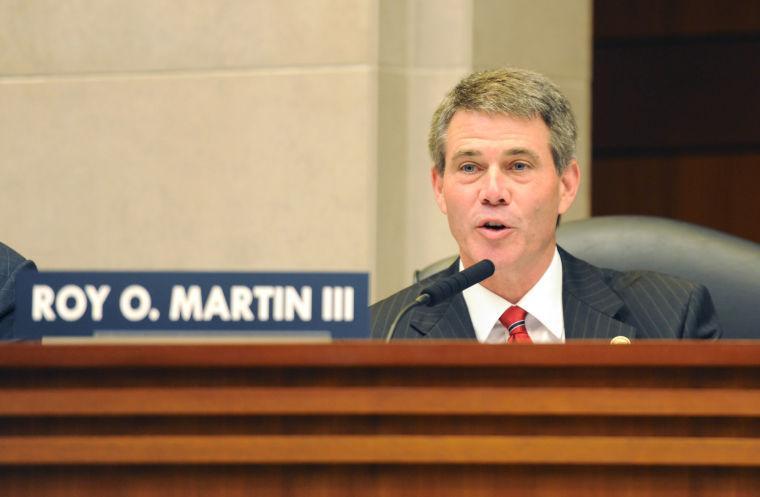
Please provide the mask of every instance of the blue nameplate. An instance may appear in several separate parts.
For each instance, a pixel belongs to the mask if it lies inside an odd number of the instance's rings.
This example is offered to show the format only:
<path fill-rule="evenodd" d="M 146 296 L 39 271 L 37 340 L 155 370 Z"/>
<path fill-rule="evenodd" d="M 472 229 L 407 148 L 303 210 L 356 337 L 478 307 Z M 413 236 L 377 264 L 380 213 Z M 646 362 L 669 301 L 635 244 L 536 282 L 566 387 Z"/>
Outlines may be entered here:
<path fill-rule="evenodd" d="M 368 290 L 368 275 L 364 273 L 222 273 L 200 272 L 45 272 L 23 271 L 17 276 L 16 289 L 15 338 L 37 340 L 43 337 L 115 335 L 200 335 L 215 334 L 283 336 L 319 335 L 336 339 L 369 337 Z"/>

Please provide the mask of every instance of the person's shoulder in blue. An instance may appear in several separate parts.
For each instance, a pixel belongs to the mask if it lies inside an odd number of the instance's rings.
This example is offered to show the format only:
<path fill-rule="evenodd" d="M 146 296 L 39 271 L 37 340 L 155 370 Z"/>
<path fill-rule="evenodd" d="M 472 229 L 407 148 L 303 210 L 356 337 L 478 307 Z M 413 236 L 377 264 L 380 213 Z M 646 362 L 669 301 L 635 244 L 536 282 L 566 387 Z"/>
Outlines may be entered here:
<path fill-rule="evenodd" d="M 13 329 L 15 305 L 15 282 L 16 276 L 20 271 L 28 269 L 36 270 L 36 266 L 32 261 L 25 258 L 11 248 L 0 242 L 0 338 L 5 340 L 13 338 Z"/>

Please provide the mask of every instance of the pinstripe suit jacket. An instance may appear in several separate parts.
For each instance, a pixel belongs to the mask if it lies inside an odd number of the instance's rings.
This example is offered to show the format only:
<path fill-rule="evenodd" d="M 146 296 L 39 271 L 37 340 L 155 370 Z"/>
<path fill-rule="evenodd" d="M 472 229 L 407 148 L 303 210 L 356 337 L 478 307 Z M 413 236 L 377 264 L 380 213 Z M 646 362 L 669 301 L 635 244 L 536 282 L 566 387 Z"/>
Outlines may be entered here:
<path fill-rule="evenodd" d="M 35 269 L 34 263 L 26 259 L 4 244 L 0 243 L 0 340 L 12 338 L 15 306 L 15 277 L 21 269 Z"/>
<path fill-rule="evenodd" d="M 598 268 L 576 258 L 559 248 L 563 269 L 563 308 L 566 339 L 608 339 L 618 336 L 625 336 L 631 339 L 679 339 L 720 338 L 721 332 L 709 293 L 704 287 L 678 278 L 657 273 L 640 271 L 624 272 Z M 398 339 L 477 339 L 464 298 L 461 293 L 450 299 L 430 307 L 416 307 L 400 321 L 394 336 Z M 458 259 L 452 266 L 371 306 L 371 334 L 373 338 L 384 338 L 389 325 L 402 307 L 413 300 L 422 289 L 436 280 L 455 273 L 458 269 Z"/>

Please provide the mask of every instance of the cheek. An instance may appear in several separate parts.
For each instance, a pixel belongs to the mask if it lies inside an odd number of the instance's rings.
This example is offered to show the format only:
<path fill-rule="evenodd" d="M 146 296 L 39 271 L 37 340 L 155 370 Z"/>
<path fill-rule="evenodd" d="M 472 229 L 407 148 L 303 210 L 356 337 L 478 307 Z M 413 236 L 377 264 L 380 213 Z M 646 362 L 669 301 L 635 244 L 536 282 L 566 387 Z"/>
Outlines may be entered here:
<path fill-rule="evenodd" d="M 537 197 L 530 210 L 531 222 L 535 229 L 532 231 L 539 232 L 546 232 L 555 228 L 557 215 L 560 208 L 560 199 L 556 190 L 550 189 Z"/>
<path fill-rule="evenodd" d="M 462 198 L 462 192 L 453 185 L 449 183 L 445 183 L 442 189 L 437 193 L 436 198 L 437 203 L 441 212 L 449 217 L 457 215 L 459 210 L 461 210 Z"/>
<path fill-rule="evenodd" d="M 559 199 L 556 191 L 552 189 L 548 189 L 535 195 L 532 207 L 532 213 L 536 216 L 545 216 L 552 212 L 556 213 L 558 206 Z"/>
<path fill-rule="evenodd" d="M 466 194 L 457 188 L 444 188 L 440 197 L 439 206 L 442 212 L 451 217 L 461 217 L 466 207 Z"/>

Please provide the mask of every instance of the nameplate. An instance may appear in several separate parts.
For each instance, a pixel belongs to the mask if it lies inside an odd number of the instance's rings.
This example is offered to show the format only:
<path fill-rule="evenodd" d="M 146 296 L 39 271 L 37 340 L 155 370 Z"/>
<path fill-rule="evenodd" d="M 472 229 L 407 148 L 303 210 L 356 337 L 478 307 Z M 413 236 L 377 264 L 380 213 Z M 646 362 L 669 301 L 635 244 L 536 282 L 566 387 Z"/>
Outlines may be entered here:
<path fill-rule="evenodd" d="M 278 336 L 285 338 L 320 336 L 335 339 L 356 339 L 369 337 L 368 290 L 368 275 L 364 273 L 223 273 L 201 272 L 45 272 L 23 271 L 17 276 L 15 338 L 37 340 L 44 337 L 187 336 L 264 337 L 268 340 Z"/>

